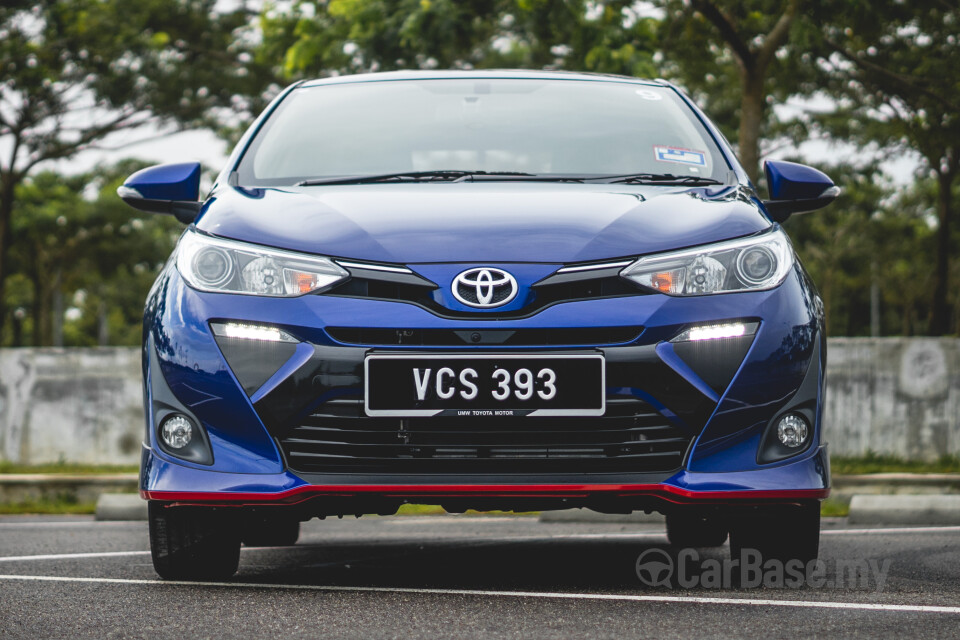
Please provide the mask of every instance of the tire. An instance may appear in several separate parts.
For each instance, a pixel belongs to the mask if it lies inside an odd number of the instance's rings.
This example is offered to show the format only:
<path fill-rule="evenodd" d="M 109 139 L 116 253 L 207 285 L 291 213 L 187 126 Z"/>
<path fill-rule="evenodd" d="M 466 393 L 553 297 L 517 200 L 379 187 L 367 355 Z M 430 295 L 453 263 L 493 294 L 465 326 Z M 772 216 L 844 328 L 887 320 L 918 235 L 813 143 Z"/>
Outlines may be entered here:
<path fill-rule="evenodd" d="M 221 580 L 231 577 L 238 569 L 240 546 L 240 539 L 230 518 L 213 508 L 188 508 L 166 507 L 151 501 L 148 505 L 149 529 L 152 559 L 155 570 L 161 578 L 171 580 Z"/>
<path fill-rule="evenodd" d="M 250 547 L 289 546 L 295 545 L 299 537 L 300 531 L 300 522 L 296 520 L 278 518 L 276 519 L 258 519 L 245 522 L 243 527 L 242 538 L 243 544 Z"/>
<path fill-rule="evenodd" d="M 805 565 L 819 556 L 820 510 L 819 502 L 810 504 L 767 507 L 761 507 L 740 517 L 734 516 L 730 533 L 732 558 L 739 559 L 746 550 L 754 550 L 760 553 L 761 561 L 775 560 L 785 563 L 794 560 L 798 560 Z"/>
<path fill-rule="evenodd" d="M 680 548 L 699 548 L 718 547 L 723 545 L 727 538 L 728 533 L 726 523 L 716 514 L 710 514 L 699 512 L 679 511 L 667 514 L 666 519 L 667 536 L 671 545 Z"/>

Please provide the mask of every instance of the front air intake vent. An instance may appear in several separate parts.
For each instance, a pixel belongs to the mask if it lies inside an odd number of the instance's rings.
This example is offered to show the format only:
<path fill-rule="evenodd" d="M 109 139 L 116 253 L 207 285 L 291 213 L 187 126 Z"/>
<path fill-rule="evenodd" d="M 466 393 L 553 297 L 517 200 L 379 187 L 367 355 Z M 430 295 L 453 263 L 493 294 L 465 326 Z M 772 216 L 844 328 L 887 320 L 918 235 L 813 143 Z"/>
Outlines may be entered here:
<path fill-rule="evenodd" d="M 607 401 L 607 415 L 594 418 L 517 417 L 501 418 L 443 417 L 408 419 L 364 417 L 362 398 L 336 399 L 321 405 L 316 412 L 280 439 L 280 446 L 291 470 L 308 473 L 338 472 L 349 473 L 436 473 L 523 474 L 615 472 L 665 472 L 679 469 L 692 437 L 672 424 L 649 405 L 633 397 L 610 397 Z"/>
<path fill-rule="evenodd" d="M 603 346 L 632 343 L 641 335 L 643 327 L 627 327 L 565 328 L 498 330 L 481 328 L 456 330 L 450 329 L 410 329 L 327 327 L 326 332 L 336 341 L 345 344 L 365 346 L 436 346 L 455 347 L 470 345 L 545 347 L 550 346 Z"/>

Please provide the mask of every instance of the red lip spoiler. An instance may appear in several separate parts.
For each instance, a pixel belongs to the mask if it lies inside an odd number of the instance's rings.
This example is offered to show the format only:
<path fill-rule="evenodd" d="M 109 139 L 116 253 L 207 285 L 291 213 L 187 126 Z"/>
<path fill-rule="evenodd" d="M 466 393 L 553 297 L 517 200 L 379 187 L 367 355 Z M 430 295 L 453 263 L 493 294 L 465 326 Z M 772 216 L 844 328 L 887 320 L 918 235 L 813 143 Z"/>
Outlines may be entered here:
<path fill-rule="evenodd" d="M 511 485 L 305 485 L 274 493 L 250 492 L 192 492 L 140 490 L 143 499 L 194 505 L 241 506 L 293 505 L 318 497 L 350 497 L 373 496 L 408 499 L 430 499 L 476 497 L 564 498 L 585 498 L 597 496 L 624 497 L 651 497 L 678 504 L 716 503 L 740 503 L 823 499 L 829 495 L 830 489 L 739 490 L 731 491 L 694 491 L 664 484 L 599 484 Z"/>

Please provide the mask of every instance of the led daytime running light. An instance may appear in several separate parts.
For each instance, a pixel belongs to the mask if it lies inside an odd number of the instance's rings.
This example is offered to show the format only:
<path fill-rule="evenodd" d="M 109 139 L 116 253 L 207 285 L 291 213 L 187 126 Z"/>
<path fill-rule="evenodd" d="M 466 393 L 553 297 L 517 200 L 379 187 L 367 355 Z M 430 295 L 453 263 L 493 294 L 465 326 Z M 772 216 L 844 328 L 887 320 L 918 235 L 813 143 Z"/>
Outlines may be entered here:
<path fill-rule="evenodd" d="M 215 335 L 223 337 L 250 340 L 273 342 L 295 343 L 300 342 L 288 333 L 276 327 L 264 325 L 258 325 L 229 322 L 227 323 L 213 323 L 211 326 Z"/>
<path fill-rule="evenodd" d="M 740 337 L 755 334 L 757 329 L 758 323 L 754 322 L 736 322 L 734 323 L 728 323 L 712 325 L 705 325 L 689 328 L 670 341 L 675 343 Z"/>

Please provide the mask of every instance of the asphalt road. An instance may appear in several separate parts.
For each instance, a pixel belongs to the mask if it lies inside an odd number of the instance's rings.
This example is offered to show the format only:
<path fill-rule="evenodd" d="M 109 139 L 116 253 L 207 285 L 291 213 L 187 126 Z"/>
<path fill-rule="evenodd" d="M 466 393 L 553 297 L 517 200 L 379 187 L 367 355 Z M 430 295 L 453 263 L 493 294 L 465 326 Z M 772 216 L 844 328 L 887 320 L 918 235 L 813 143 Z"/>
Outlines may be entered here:
<path fill-rule="evenodd" d="M 788 586 L 789 573 L 761 572 L 773 587 L 732 588 L 721 575 L 728 547 L 700 552 L 699 563 L 668 547 L 662 529 L 654 525 L 542 523 L 531 517 L 405 517 L 310 521 L 295 548 L 244 549 L 238 575 L 229 583 L 169 583 L 157 579 L 150 564 L 145 523 L 98 522 L 78 517 L 0 517 L 0 638 L 84 638 L 481 637 L 551 638 L 556 637 L 720 637 L 782 638 L 866 636 L 956 637 L 960 632 L 960 527 L 851 529 L 841 520 L 826 521 L 821 546 L 824 569 L 813 584 Z M 671 582 L 649 586 L 658 579 L 646 563 L 653 558 L 673 565 Z"/>

